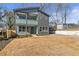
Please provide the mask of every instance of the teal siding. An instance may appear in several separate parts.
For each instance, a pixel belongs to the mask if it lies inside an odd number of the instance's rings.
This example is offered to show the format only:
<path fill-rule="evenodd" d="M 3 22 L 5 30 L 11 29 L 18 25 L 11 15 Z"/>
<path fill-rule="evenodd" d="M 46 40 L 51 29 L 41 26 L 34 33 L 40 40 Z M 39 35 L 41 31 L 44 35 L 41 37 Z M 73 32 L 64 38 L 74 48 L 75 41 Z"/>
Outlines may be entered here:
<path fill-rule="evenodd" d="M 16 24 L 22 24 L 33 25 L 38 25 L 38 21 L 36 20 L 32 20 L 20 19 L 16 19 Z"/>
<path fill-rule="evenodd" d="M 38 21 L 36 20 L 27 20 L 27 25 L 38 25 Z"/>
<path fill-rule="evenodd" d="M 19 35 L 26 35 L 27 33 L 27 31 L 21 32 L 19 32 L 19 26 L 23 24 L 23 25 L 30 26 L 34 26 L 38 25 L 38 21 L 36 20 L 30 20 L 26 19 L 28 20 L 24 19 L 16 19 L 16 24 L 20 24 L 18 25 L 17 25 L 16 29 L 16 33 Z"/>
<path fill-rule="evenodd" d="M 20 25 L 33 26 L 37 26 L 38 25 L 38 21 L 37 20 L 27 19 L 16 19 L 16 25 L 17 23 L 16 29 L 16 33 L 19 35 L 26 35 L 27 34 L 27 30 L 22 32 L 19 32 L 19 27 Z"/>
<path fill-rule="evenodd" d="M 16 24 L 26 24 L 26 19 L 16 19 Z"/>

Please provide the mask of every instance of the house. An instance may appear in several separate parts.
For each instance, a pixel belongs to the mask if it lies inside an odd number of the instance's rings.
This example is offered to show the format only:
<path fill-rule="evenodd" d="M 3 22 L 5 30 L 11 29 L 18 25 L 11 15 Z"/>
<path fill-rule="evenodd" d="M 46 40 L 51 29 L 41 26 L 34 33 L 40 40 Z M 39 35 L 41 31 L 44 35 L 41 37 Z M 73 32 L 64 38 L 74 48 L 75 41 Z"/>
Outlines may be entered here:
<path fill-rule="evenodd" d="M 16 19 L 15 24 L 16 31 L 17 35 L 22 35 L 33 34 L 42 35 L 49 34 L 49 15 L 42 11 L 41 11 L 39 7 L 31 7 L 27 8 L 22 8 L 14 9 L 15 19 Z"/>
<path fill-rule="evenodd" d="M 4 37 L 6 35 L 7 27 L 6 23 L 3 21 L 6 21 L 6 18 L 4 10 L 5 12 L 5 10 L 0 8 L 0 37 Z"/>

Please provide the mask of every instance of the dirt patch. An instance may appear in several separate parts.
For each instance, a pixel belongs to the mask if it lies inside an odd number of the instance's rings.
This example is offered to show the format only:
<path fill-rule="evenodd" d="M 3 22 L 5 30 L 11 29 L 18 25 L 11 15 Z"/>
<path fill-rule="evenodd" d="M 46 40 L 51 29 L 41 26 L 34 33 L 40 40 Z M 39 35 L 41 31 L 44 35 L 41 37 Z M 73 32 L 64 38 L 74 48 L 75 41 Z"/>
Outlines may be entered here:
<path fill-rule="evenodd" d="M 15 39 L 4 48 L 0 53 L 0 55 L 11 55 L 15 56 L 15 55 L 19 56 L 22 55 L 20 56 L 26 55 L 24 56 L 31 55 L 33 56 L 40 55 L 38 56 L 43 55 L 41 56 L 46 55 L 44 56 L 48 55 L 50 56 L 51 55 L 79 55 L 79 37 L 74 36 L 73 38 L 73 36 L 69 36 L 55 35 L 48 35 L 44 36 L 34 37 L 23 38 L 19 38 Z"/>

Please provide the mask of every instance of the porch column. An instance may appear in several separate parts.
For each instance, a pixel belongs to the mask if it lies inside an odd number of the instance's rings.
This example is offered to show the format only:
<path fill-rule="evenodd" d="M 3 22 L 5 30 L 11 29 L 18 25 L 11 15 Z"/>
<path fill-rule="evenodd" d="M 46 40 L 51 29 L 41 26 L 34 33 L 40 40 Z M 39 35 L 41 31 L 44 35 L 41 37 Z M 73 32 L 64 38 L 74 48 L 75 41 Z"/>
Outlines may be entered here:
<path fill-rule="evenodd" d="M 27 25 L 26 27 L 26 36 L 27 34 Z"/>
<path fill-rule="evenodd" d="M 36 28 L 36 33 L 37 35 L 39 30 L 38 29 L 38 25 Z"/>
<path fill-rule="evenodd" d="M 29 27 L 29 32 L 31 35 L 31 27 Z"/>

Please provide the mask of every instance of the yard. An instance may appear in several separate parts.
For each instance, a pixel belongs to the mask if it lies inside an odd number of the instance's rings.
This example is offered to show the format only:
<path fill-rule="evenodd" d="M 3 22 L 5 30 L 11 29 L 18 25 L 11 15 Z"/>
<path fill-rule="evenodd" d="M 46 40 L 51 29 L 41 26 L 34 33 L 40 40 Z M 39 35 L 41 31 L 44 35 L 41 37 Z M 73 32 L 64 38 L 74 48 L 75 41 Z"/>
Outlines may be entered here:
<path fill-rule="evenodd" d="M 30 56 L 37 56 L 37 55 L 41 56 L 39 55 L 44 56 L 49 55 L 49 56 L 53 55 L 52 56 L 56 55 L 60 56 L 61 55 L 79 55 L 79 37 L 77 36 L 70 36 L 56 35 L 48 35 L 44 36 L 33 37 L 23 38 L 17 38 L 12 41 L 1 51 L 0 50 L 0 55 L 11 55 L 16 56 L 14 55 L 21 56 L 19 55 L 25 56 L 23 55 L 28 56 L 32 55 Z"/>

